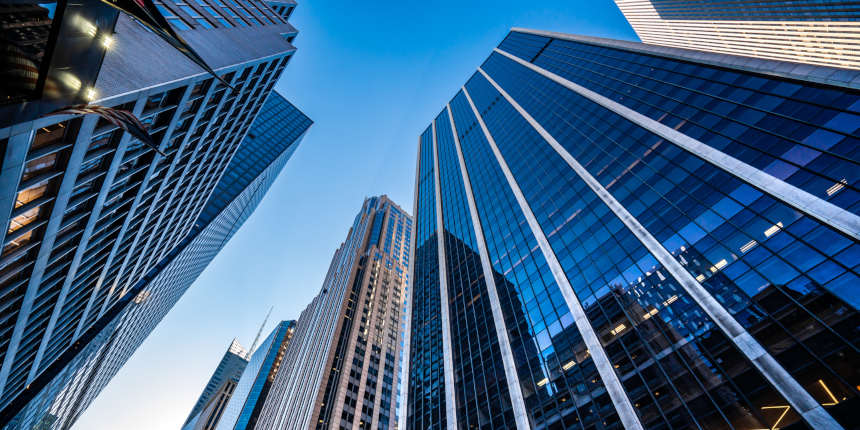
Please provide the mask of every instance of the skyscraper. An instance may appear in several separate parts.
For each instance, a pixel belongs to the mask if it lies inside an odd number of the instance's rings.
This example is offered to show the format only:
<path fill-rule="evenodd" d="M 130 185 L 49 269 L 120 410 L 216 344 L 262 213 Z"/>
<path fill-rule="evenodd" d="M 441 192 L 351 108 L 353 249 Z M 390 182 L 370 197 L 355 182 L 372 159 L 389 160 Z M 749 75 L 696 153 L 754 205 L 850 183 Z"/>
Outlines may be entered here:
<path fill-rule="evenodd" d="M 788 428 L 858 428 L 857 362 L 860 243 L 856 154 L 860 124 L 860 72 L 761 60 L 753 65 L 738 57 L 589 37 L 513 29 L 420 136 L 416 192 L 415 247 L 410 324 L 409 359 L 401 429 L 474 428 Z"/>
<path fill-rule="evenodd" d="M 296 48 L 290 43 L 297 31 L 263 2 L 253 1 L 235 5 L 188 6 L 201 15 L 193 19 L 164 6 L 168 18 L 232 88 L 208 75 L 153 34 L 123 14 L 118 19 L 111 49 L 106 55 L 95 85 L 96 104 L 132 110 L 148 128 L 164 155 L 96 117 L 46 117 L 0 129 L 0 146 L 4 151 L 3 172 L 0 181 L 0 207 L 8 217 L 0 273 L 2 317 L 0 321 L 0 426 L 49 425 L 67 427 L 87 406 L 253 210 L 312 122 L 280 97 L 267 97 Z M 266 110 L 277 116 L 263 121 L 259 133 L 269 130 L 277 140 L 239 145 L 268 98 Z"/>
<path fill-rule="evenodd" d="M 296 321 L 281 321 L 253 354 L 241 376 L 233 393 L 218 422 L 217 430 L 249 430 L 254 429 L 275 377 L 280 369 L 285 354 L 295 329 Z"/>
<path fill-rule="evenodd" d="M 346 240 L 335 253 L 321 291 L 299 317 L 295 333 L 284 358 L 283 371 L 279 372 L 263 408 L 257 429 L 275 430 L 316 428 L 321 429 L 341 428 L 380 429 L 395 428 L 396 419 L 399 353 L 402 336 L 402 321 L 403 295 L 407 288 L 412 218 L 385 196 L 366 199 L 349 232 Z"/>
<path fill-rule="evenodd" d="M 769 1 L 727 0 L 614 0 L 644 43 L 769 59 L 860 69 L 860 46 L 857 41 L 860 36 L 860 1 L 815 0 Z"/>
<path fill-rule="evenodd" d="M 249 362 L 249 352 L 234 339 L 220 361 L 183 425 L 181 430 L 211 430 L 215 429 L 224 412 L 225 408 L 236 390 L 240 379 Z"/>

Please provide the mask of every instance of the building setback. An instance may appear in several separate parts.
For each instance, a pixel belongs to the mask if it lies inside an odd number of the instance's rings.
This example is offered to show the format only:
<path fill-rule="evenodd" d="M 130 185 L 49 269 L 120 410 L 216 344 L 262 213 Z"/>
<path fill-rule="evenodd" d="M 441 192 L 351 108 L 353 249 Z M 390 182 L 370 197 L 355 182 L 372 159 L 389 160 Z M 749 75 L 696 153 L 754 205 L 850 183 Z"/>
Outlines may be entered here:
<path fill-rule="evenodd" d="M 644 43 L 760 58 L 856 69 L 860 69 L 860 1 L 804 0 L 780 1 L 717 0 L 614 0 Z"/>
<path fill-rule="evenodd" d="M 218 423 L 217 430 L 249 430 L 255 428 L 263 405 L 270 391 L 275 377 L 281 366 L 285 354 L 295 329 L 296 321 L 282 321 L 269 335 L 251 357 Z"/>
<path fill-rule="evenodd" d="M 410 216 L 385 196 L 366 199 L 350 230 L 346 240 L 335 253 L 321 291 L 300 316 L 294 336 L 287 350 L 281 372 L 277 375 L 255 429 L 394 429 L 396 425 L 398 374 L 402 325 L 403 296 L 408 284 L 409 251 L 412 221 Z"/>
<path fill-rule="evenodd" d="M 0 211 L 8 216 L 0 267 L 2 317 L 0 328 L 0 428 L 38 424 L 47 428 L 65 428 L 72 424 L 254 209 L 312 122 L 282 98 L 268 96 L 296 48 L 290 42 L 297 31 L 262 1 L 244 2 L 238 15 L 231 15 L 233 7 L 218 6 L 218 20 L 203 6 L 200 19 L 169 15 L 169 21 L 181 20 L 188 26 L 176 28 L 231 87 L 213 78 L 143 27 L 122 14 L 117 21 L 111 50 L 107 53 L 95 85 L 96 104 L 131 110 L 150 130 L 164 156 L 97 117 L 48 117 L 0 129 L 4 168 L 0 180 Z M 280 129 L 284 140 L 251 150 L 243 156 L 240 144 L 262 109 L 293 116 L 271 118 L 262 128 Z"/>
<path fill-rule="evenodd" d="M 860 124 L 860 72 L 763 60 L 750 64 L 740 57 L 514 28 L 419 137 L 413 284 L 410 293 L 408 376 L 403 383 L 401 429 L 518 428 L 522 429 L 697 428 L 858 428 L 857 330 L 860 283 L 857 272 L 860 226 L 856 154 Z"/>
<path fill-rule="evenodd" d="M 230 401 L 240 379 L 249 362 L 249 352 L 234 339 L 220 361 L 183 425 L 181 430 L 212 430 L 219 422 L 224 412 L 226 405 Z"/>

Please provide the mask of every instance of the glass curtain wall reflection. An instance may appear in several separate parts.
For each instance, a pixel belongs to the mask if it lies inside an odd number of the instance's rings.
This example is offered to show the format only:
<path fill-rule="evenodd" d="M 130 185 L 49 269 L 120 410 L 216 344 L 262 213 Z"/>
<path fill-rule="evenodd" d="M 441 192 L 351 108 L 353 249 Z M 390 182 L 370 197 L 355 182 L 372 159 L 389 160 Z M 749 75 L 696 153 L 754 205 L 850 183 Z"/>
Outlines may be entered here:
<path fill-rule="evenodd" d="M 858 341 L 858 263 L 860 259 L 856 148 L 860 121 L 860 91 L 851 83 L 860 73 L 822 67 L 765 75 L 739 65 L 732 57 L 588 37 L 514 29 L 428 127 L 420 139 L 416 221 L 417 233 L 411 320 L 410 372 L 405 428 L 427 428 L 428 417 L 444 417 L 436 428 L 773 428 L 856 428 Z M 444 349 L 448 337 L 452 348 L 433 369 L 451 369 L 454 385 L 443 402 L 427 394 L 427 352 Z M 416 327 L 443 324 L 440 338 L 417 337 Z M 427 310 L 438 299 L 448 312 Z M 438 278 L 426 277 L 419 294 L 422 273 L 443 273 Z M 444 395 L 444 376 L 432 380 Z M 420 236 L 424 225 L 434 233 Z M 790 65 L 773 62 L 777 71 Z M 455 402 L 452 414 L 444 402 Z"/>

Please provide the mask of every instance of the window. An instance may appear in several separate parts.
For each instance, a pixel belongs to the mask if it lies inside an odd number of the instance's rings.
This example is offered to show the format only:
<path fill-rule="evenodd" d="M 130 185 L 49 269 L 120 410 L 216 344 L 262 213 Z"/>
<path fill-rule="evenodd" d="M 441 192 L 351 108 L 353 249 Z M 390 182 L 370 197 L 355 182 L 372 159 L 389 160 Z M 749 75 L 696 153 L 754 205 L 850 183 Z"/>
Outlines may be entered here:
<path fill-rule="evenodd" d="M 179 30 L 190 30 L 191 26 L 171 11 L 164 6 L 160 4 L 156 4 L 157 8 L 168 21 L 172 26 Z"/>
<path fill-rule="evenodd" d="M 22 177 L 22 182 L 32 178 L 43 173 L 53 170 L 57 163 L 59 154 L 55 152 L 35 159 L 26 163 Z"/>

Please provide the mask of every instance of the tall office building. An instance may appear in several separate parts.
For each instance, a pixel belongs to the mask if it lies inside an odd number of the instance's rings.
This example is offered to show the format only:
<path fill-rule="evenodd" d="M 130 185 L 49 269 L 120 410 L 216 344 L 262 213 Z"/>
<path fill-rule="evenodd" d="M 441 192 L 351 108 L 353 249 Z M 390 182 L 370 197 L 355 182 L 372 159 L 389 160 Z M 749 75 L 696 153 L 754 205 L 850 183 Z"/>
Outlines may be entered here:
<path fill-rule="evenodd" d="M 407 287 L 412 220 L 408 214 L 383 195 L 366 199 L 349 232 L 346 240 L 335 253 L 320 293 L 301 314 L 282 366 L 264 406 L 256 428 L 269 430 L 302 429 L 393 429 L 396 425 L 397 392 L 400 343 L 402 338 L 403 296 Z"/>
<path fill-rule="evenodd" d="M 295 49 L 289 41 L 297 31 L 261 1 L 225 6 L 187 6 L 188 10 L 201 10 L 198 18 L 168 15 L 183 35 L 232 88 L 213 78 L 145 28 L 124 15 L 118 18 L 110 51 L 106 55 L 95 85 L 96 104 L 128 109 L 143 120 L 163 155 L 96 116 L 46 117 L 0 129 L 3 169 L 0 179 L 0 213 L 7 218 L 0 261 L 0 308 L 0 427 L 25 427 L 35 423 L 44 427 L 66 428 L 82 412 L 251 212 L 290 155 L 311 121 L 281 98 L 271 97 L 265 110 L 279 113 L 259 126 L 281 140 L 240 145 Z"/>
<path fill-rule="evenodd" d="M 772 0 L 760 1 L 738 0 L 614 0 L 644 43 L 769 59 L 856 69 L 860 69 L 860 1 L 826 0 Z"/>
<path fill-rule="evenodd" d="M 229 346 L 206 385 L 183 425 L 181 430 L 214 430 L 218 424 L 228 403 L 237 389 L 237 385 L 243 373 L 249 362 L 249 353 L 235 338 Z"/>
<path fill-rule="evenodd" d="M 775 61 L 763 61 L 753 70 L 730 56 L 580 36 L 513 29 L 419 137 L 413 283 L 411 291 L 410 349 L 401 428 L 639 429 L 644 428 L 858 428 L 858 330 L 860 298 L 857 135 L 860 127 L 860 73 L 818 66 L 794 68 Z"/>
<path fill-rule="evenodd" d="M 265 401 L 281 365 L 288 346 L 295 330 L 296 321 L 281 321 L 252 355 L 236 386 L 229 401 L 217 423 L 217 430 L 249 430 L 254 429 Z"/>

